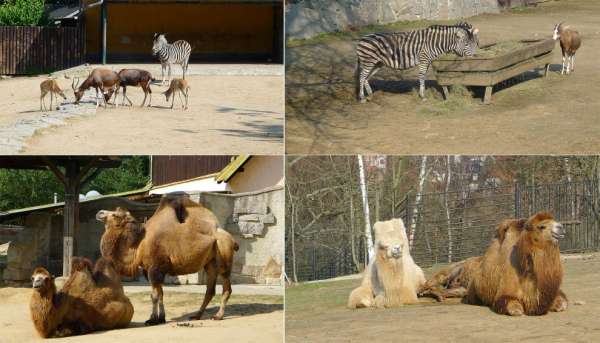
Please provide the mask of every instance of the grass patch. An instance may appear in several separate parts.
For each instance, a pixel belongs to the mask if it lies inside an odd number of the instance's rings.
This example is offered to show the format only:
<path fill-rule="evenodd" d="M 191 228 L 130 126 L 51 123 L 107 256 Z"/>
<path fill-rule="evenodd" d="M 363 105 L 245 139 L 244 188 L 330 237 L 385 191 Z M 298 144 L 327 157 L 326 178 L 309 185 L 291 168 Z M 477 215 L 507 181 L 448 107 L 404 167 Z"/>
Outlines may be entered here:
<path fill-rule="evenodd" d="M 348 280 L 314 283 L 300 284 L 286 289 L 286 310 L 295 311 L 302 311 L 306 309 L 317 310 L 321 308 L 340 307 L 346 304 L 350 292 L 360 284 L 361 279 Z"/>

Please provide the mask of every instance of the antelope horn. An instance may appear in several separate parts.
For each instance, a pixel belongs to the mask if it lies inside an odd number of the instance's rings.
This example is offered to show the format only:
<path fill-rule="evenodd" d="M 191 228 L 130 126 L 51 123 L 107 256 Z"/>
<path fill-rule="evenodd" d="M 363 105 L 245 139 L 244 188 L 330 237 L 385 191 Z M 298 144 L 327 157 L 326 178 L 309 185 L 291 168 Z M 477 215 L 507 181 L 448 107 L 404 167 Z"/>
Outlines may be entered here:
<path fill-rule="evenodd" d="M 77 86 L 78 88 L 79 82 L 79 78 L 74 78 L 72 82 L 71 88 L 72 86 L 73 91 L 76 91 Z"/>

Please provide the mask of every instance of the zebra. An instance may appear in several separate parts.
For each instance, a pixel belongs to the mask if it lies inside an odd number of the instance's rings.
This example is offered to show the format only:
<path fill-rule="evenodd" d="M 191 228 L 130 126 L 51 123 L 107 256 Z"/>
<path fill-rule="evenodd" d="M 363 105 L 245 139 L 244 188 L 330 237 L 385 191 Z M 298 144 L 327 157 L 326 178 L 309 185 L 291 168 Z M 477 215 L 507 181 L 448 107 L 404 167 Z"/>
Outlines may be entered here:
<path fill-rule="evenodd" d="M 360 38 L 356 48 L 357 58 L 355 76 L 357 98 L 361 103 L 365 101 L 364 93 L 365 89 L 369 100 L 372 96 L 373 92 L 368 81 L 372 76 L 384 66 L 394 69 L 401 70 L 419 65 L 419 96 L 424 99 L 426 73 L 432 61 L 439 56 L 446 53 L 453 52 L 460 56 L 473 56 L 479 44 L 478 39 L 478 29 L 474 29 L 471 25 L 465 22 L 454 25 L 434 25 L 424 29 L 405 32 L 373 33 Z"/>
<path fill-rule="evenodd" d="M 187 71 L 189 59 L 191 52 L 191 46 L 186 40 L 178 40 L 171 44 L 168 43 L 165 37 L 165 34 L 154 33 L 153 44 L 152 50 L 153 55 L 157 55 L 161 63 L 162 79 L 161 84 L 165 84 L 165 75 L 164 75 L 166 67 L 168 66 L 168 76 L 167 85 L 170 81 L 171 77 L 171 64 L 180 64 L 183 72 L 183 79 L 185 79 L 185 75 Z"/>

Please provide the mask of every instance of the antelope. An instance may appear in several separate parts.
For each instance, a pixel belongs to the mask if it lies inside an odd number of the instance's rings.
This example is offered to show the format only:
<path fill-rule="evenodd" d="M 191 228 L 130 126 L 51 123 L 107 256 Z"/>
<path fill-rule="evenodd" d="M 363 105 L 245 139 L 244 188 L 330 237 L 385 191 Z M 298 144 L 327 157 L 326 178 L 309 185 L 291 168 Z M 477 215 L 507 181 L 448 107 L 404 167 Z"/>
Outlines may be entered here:
<path fill-rule="evenodd" d="M 79 84 L 79 80 L 73 80 L 72 87 L 76 99 L 75 104 L 78 104 L 85 91 L 90 88 L 94 87 L 96 90 L 96 108 L 100 106 L 98 95 L 99 89 L 104 96 L 102 98 L 104 101 L 104 107 L 106 107 L 108 100 L 113 93 L 109 90 L 113 88 L 116 92 L 114 104 L 118 107 L 116 100 L 118 93 L 120 79 L 117 73 L 111 70 L 102 68 L 96 68 L 90 73 L 86 80 Z"/>
<path fill-rule="evenodd" d="M 139 69 L 122 69 L 118 74 L 120 81 L 120 87 L 123 88 L 122 99 L 122 106 L 126 98 L 129 103 L 132 107 L 132 102 L 126 95 L 126 87 L 129 86 L 141 87 L 144 92 L 144 99 L 140 107 L 143 107 L 146 101 L 148 94 L 150 94 L 150 98 L 148 103 L 148 107 L 151 107 L 151 102 L 152 92 L 150 87 L 150 83 L 153 79 L 152 75 L 147 71 Z"/>
<path fill-rule="evenodd" d="M 167 103 L 172 95 L 172 100 L 171 109 L 173 109 L 174 103 L 174 93 L 177 92 L 179 93 L 179 97 L 182 103 L 182 106 L 186 111 L 188 107 L 188 96 L 190 88 L 187 81 L 182 79 L 175 78 L 171 82 L 168 90 L 162 93 L 166 98 Z M 185 106 L 181 97 L 181 93 L 183 93 L 185 97 Z"/>
<path fill-rule="evenodd" d="M 554 41 L 559 40 L 562 52 L 562 66 L 561 75 L 565 74 L 565 67 L 566 69 L 566 74 L 570 74 L 571 71 L 574 71 L 575 54 L 581 44 L 581 39 L 580 34 L 576 31 L 571 29 L 567 26 L 563 26 L 564 21 L 559 24 L 555 25 L 553 35 Z"/>
<path fill-rule="evenodd" d="M 66 97 L 55 79 L 51 79 L 40 82 L 40 87 L 41 92 L 40 101 L 40 111 L 45 110 L 46 108 L 44 100 L 45 96 L 49 93 L 51 98 L 50 105 L 49 109 L 52 110 L 52 103 L 54 95 L 57 94 L 61 96 L 66 100 Z"/>

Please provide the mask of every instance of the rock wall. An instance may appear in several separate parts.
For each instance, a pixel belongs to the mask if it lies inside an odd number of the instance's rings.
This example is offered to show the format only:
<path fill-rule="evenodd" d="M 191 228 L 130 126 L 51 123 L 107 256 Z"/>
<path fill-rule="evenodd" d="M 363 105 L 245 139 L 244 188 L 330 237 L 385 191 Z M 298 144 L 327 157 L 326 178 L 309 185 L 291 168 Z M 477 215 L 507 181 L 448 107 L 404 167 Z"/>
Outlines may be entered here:
<path fill-rule="evenodd" d="M 486 13 L 498 13 L 502 4 L 509 0 L 494 0 L 296 0 L 286 5 L 286 34 L 288 39 L 306 39 L 325 32 L 345 31 L 354 28 L 375 24 L 386 24 L 406 20 L 439 19 L 455 19 L 468 17 Z M 514 0 L 510 3 L 513 6 L 532 1 L 524 0 Z"/>

